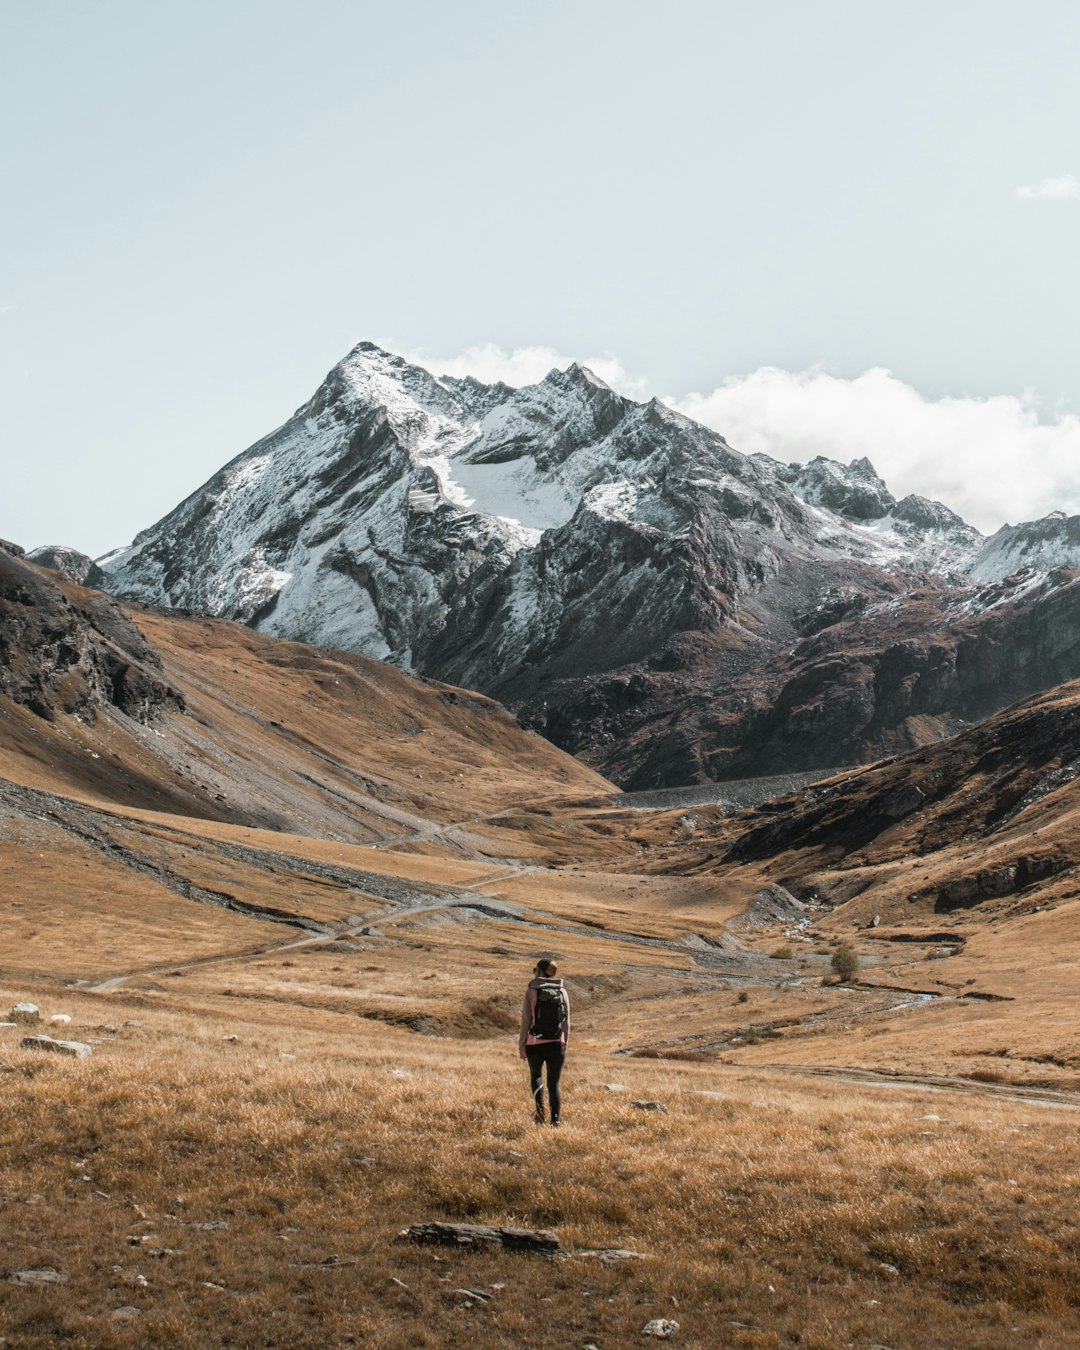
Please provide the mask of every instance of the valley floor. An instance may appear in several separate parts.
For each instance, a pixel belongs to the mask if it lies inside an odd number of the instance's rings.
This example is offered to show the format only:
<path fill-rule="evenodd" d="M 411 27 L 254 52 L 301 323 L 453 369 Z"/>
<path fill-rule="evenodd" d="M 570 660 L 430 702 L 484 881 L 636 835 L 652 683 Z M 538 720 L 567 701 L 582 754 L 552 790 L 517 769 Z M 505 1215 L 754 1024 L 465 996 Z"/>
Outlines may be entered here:
<path fill-rule="evenodd" d="M 628 1346 L 655 1317 L 678 1321 L 677 1343 L 692 1346 L 1048 1346 L 1077 1345 L 1080 1085 L 1071 1071 L 1023 1057 L 1016 998 L 969 999 L 930 939 L 923 946 L 864 940 L 862 979 L 850 987 L 822 984 L 839 919 L 822 913 L 805 929 L 731 932 L 747 898 L 729 883 L 529 860 L 380 850 L 41 797 L 7 829 L 2 1007 L 26 998 L 73 1021 L 43 1031 L 92 1044 L 92 1057 L 75 1062 L 20 1047 L 25 1027 L 0 1031 L 4 1223 L 0 1265 L 6 1272 L 54 1268 L 64 1284 L 0 1283 L 0 1333 L 17 1346 Z M 562 1130 L 534 1127 L 515 1035 L 521 992 L 537 955 L 557 954 L 575 1006 Z M 400 1228 L 434 1219 L 554 1228 L 571 1258 L 555 1263 L 530 1255 L 429 1249 L 394 1242 Z M 987 1056 L 984 1041 L 1016 1035 L 1017 1055 Z M 641 1259 L 605 1263 L 581 1251 L 629 1248 Z"/>

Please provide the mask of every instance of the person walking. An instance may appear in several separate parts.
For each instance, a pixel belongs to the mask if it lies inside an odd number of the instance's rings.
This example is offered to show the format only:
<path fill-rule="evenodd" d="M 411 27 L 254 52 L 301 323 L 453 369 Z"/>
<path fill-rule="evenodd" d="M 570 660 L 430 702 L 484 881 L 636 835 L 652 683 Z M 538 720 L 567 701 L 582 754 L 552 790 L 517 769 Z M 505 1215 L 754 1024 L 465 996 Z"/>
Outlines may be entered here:
<path fill-rule="evenodd" d="M 550 1119 L 553 1126 L 560 1125 L 561 1103 L 560 1080 L 565 1058 L 570 1026 L 569 998 L 562 979 L 557 977 L 557 964 L 552 958 L 540 958 L 534 969 L 534 978 L 529 982 L 523 1002 L 519 1040 L 519 1056 L 527 1061 L 530 1073 L 530 1085 L 534 1103 L 536 1124 L 545 1123 L 544 1072 L 546 1066 L 547 1087 L 550 1104 Z"/>

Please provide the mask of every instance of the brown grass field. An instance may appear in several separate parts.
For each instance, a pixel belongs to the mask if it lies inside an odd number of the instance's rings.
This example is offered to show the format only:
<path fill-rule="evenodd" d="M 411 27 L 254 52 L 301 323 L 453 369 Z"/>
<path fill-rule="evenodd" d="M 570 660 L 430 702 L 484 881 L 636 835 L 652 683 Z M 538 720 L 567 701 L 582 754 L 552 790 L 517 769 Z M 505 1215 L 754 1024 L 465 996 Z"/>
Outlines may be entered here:
<path fill-rule="evenodd" d="M 804 795 L 765 813 L 631 812 L 613 807 L 610 787 L 476 696 L 411 680 L 375 663 L 272 641 L 229 624 L 134 611 L 189 705 L 145 728 L 103 710 L 96 722 L 44 721 L 0 700 L 0 1010 L 33 999 L 51 1034 L 93 1043 L 92 1057 L 75 1061 L 21 1048 L 23 1028 L 0 1030 L 0 1336 L 7 1347 L 633 1346 L 651 1318 L 676 1319 L 684 1346 L 925 1347 L 1080 1346 L 1080 1047 L 1076 795 L 1068 778 L 983 836 L 998 780 L 979 741 L 966 768 L 959 742 L 844 779 L 836 808 Z M 536 1128 L 515 1041 L 521 992 L 539 953 L 557 955 L 575 1007 L 562 1129 Z M 567 1259 L 399 1245 L 397 1231 L 430 1218 L 554 1228 Z M 1022 855 L 1056 859 L 1044 883 L 942 910 L 946 888 Z M 769 880 L 828 899 L 794 927 L 729 927 Z M 856 842 L 875 801 L 904 790 L 908 775 L 942 784 L 940 803 Z M 861 970 L 848 986 L 830 982 L 830 956 L 841 940 L 857 948 Z M 979 731 L 1000 748 L 1015 740 L 1018 714 Z M 27 1288 L 8 1277 L 48 1266 L 64 1283 Z M 629 1247 L 642 1259 L 606 1265 L 580 1252 Z M 1026 769 L 998 774 L 1021 801 Z M 1076 690 L 1030 715 L 1080 706 Z"/>

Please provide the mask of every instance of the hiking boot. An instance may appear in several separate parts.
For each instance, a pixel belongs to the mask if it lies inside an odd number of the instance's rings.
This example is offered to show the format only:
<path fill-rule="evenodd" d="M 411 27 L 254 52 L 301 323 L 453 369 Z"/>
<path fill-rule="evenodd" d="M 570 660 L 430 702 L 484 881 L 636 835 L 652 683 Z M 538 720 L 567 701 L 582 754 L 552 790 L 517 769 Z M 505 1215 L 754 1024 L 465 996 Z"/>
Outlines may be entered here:
<path fill-rule="evenodd" d="M 545 1111 L 542 1109 L 536 1109 L 534 1116 L 534 1122 L 538 1125 L 542 1125 L 545 1123 L 546 1119 Z"/>

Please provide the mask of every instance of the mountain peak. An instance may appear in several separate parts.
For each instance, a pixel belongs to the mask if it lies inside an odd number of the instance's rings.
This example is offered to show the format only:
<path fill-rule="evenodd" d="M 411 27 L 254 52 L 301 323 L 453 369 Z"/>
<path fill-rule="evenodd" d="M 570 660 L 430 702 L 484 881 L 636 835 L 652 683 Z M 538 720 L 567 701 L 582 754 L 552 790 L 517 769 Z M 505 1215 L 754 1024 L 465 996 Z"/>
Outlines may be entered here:
<path fill-rule="evenodd" d="M 587 367 L 578 362 L 574 362 L 564 369 L 554 367 L 540 383 L 549 387 L 561 390 L 577 389 L 589 394 L 596 392 L 613 393 L 610 387 Z"/>

